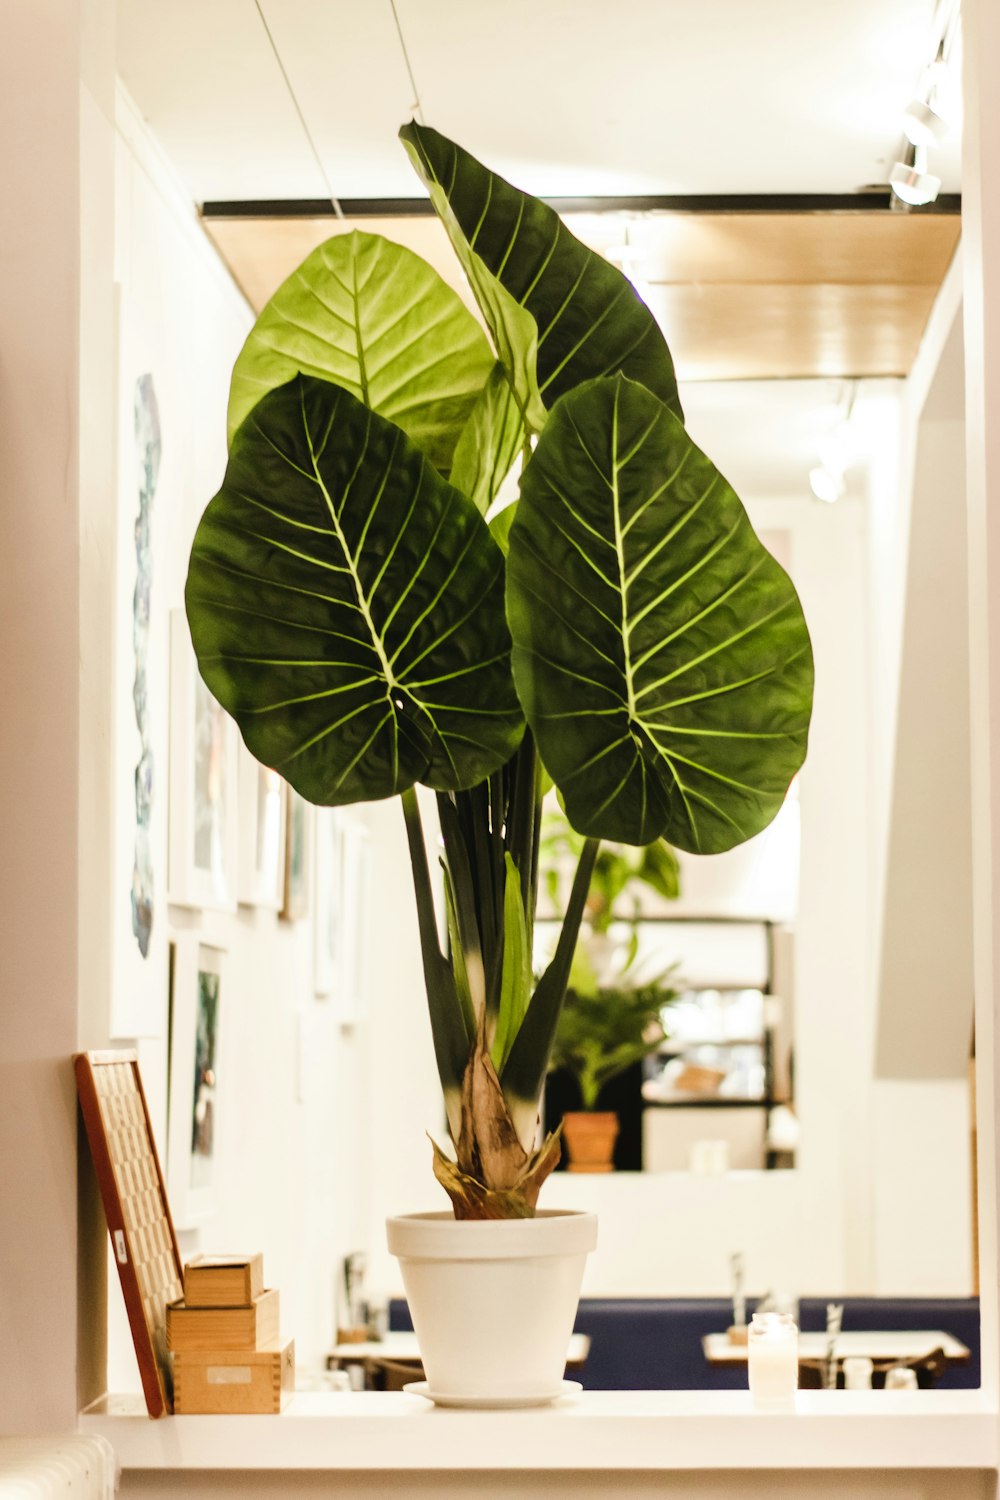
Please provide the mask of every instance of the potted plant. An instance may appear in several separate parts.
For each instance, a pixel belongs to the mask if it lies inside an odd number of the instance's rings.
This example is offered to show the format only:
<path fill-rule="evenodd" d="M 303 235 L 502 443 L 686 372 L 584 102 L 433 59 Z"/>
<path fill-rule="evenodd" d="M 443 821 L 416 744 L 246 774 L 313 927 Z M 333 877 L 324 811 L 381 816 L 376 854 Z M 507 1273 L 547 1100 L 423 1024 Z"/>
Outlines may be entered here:
<path fill-rule="evenodd" d="M 400 796 L 409 843 L 427 996 L 454 1157 L 435 1145 L 434 1168 L 455 1213 L 390 1223 L 390 1248 L 399 1254 L 430 1384 L 440 1393 L 483 1399 L 549 1399 L 556 1393 L 586 1252 L 596 1237 L 591 1216 L 535 1215 L 538 1192 L 560 1153 L 557 1137 L 538 1142 L 539 1099 L 600 839 L 644 845 L 660 837 L 706 854 L 750 838 L 772 819 L 805 753 L 813 681 L 809 638 L 792 582 L 759 542 L 735 494 L 685 432 L 671 358 L 659 327 L 625 278 L 574 238 L 550 208 L 508 184 L 439 133 L 411 122 L 400 135 L 453 244 L 493 340 L 420 257 L 375 235 L 344 234 L 319 247 L 275 293 L 250 334 L 232 375 L 229 467 L 194 536 L 185 596 L 192 638 L 205 684 L 236 720 L 251 752 L 317 805 Z M 584 843 L 553 960 L 533 986 L 531 959 L 544 767 Z M 436 794 L 449 942 L 441 948 L 417 784 Z M 517 504 L 492 514 L 500 484 L 519 456 L 523 462 Z M 452 1258 L 443 1297 L 431 1274 L 439 1257 Z M 505 1255 L 522 1258 L 512 1286 L 498 1269 Z M 427 1288 L 445 1327 L 416 1305 Z"/>
<path fill-rule="evenodd" d="M 612 1110 L 597 1108 L 604 1085 L 659 1048 L 665 1036 L 662 1021 L 662 1011 L 679 993 L 656 982 L 635 985 L 600 986 L 578 979 L 575 966 L 558 1021 L 551 1062 L 551 1070 L 563 1069 L 574 1077 L 580 1092 L 581 1108 L 563 1113 L 562 1130 L 571 1172 L 604 1173 L 612 1171 L 614 1150 L 619 1131 L 618 1115 Z"/>

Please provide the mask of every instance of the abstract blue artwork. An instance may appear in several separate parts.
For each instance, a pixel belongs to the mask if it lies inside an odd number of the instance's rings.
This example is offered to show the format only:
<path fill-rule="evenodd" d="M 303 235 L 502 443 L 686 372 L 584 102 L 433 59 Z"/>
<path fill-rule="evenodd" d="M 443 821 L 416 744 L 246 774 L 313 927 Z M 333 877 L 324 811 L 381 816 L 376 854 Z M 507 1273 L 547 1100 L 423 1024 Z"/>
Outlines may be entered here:
<path fill-rule="evenodd" d="M 143 958 L 148 957 L 154 912 L 154 884 L 150 833 L 154 791 L 154 761 L 148 722 L 147 674 L 152 576 L 152 508 L 160 468 L 161 440 L 158 407 L 151 374 L 145 374 L 137 378 L 134 395 L 134 421 L 138 506 L 134 530 L 136 565 L 132 625 L 134 660 L 133 705 L 142 749 L 134 774 L 135 808 L 135 845 L 131 889 L 131 910 L 132 930 Z"/>

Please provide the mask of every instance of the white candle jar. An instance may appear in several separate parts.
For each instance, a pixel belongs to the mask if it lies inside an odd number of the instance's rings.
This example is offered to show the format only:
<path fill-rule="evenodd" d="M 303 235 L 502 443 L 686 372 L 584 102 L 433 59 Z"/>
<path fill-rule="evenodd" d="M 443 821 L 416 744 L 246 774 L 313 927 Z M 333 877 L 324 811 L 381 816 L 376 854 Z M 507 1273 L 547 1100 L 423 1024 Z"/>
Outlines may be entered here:
<path fill-rule="evenodd" d="M 790 1401 L 798 1387 L 798 1329 L 791 1314 L 767 1312 L 753 1314 L 748 1334 L 748 1370 L 750 1392 L 756 1402 Z"/>

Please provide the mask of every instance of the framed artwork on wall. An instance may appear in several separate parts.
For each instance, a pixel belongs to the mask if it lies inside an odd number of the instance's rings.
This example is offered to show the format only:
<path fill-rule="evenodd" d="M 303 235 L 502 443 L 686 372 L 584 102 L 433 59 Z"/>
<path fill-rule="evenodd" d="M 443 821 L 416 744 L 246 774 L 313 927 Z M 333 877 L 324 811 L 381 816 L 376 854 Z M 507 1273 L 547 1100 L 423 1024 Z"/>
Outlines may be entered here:
<path fill-rule="evenodd" d="M 314 891 L 313 914 L 314 940 L 314 989 L 317 996 L 326 998 L 335 992 L 339 981 L 341 964 L 342 894 L 341 813 L 334 808 L 316 808 L 314 822 Z"/>
<path fill-rule="evenodd" d="M 168 900 L 179 905 L 235 910 L 237 902 L 238 856 L 238 798 L 239 734 L 235 723 L 211 696 L 199 673 L 183 609 L 170 612 L 170 770 Z"/>
<path fill-rule="evenodd" d="M 283 902 L 280 915 L 291 922 L 307 917 L 309 907 L 310 856 L 313 826 L 313 807 L 291 787 L 286 785 L 286 828 Z"/>
<path fill-rule="evenodd" d="M 279 773 L 259 764 L 240 740 L 238 752 L 239 815 L 238 824 L 238 900 L 240 904 L 261 906 L 278 911 L 284 903 L 287 788 Z"/>
<path fill-rule="evenodd" d="M 225 1080 L 220 1078 L 219 1037 L 225 1011 L 224 954 L 220 948 L 203 942 L 195 931 L 178 934 L 173 949 L 168 1107 L 167 1186 L 176 1226 L 183 1229 L 194 1227 L 212 1216 L 217 1207 L 220 1166 L 220 1108 L 226 1096 Z"/>

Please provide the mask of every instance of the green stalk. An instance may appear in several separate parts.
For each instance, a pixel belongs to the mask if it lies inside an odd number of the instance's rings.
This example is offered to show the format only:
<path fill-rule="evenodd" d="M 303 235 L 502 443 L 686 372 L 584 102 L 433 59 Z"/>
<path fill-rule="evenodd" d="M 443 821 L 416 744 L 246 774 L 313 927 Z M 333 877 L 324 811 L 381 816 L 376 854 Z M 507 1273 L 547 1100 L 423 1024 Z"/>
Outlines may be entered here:
<path fill-rule="evenodd" d="M 477 890 L 469 863 L 467 850 L 455 806 L 447 794 L 439 792 L 437 799 L 440 827 L 446 855 L 445 867 L 450 883 L 450 894 L 453 904 L 459 944 L 469 984 L 472 1004 L 477 1018 L 486 1005 L 486 991 Z"/>
<path fill-rule="evenodd" d="M 526 915 L 534 912 L 531 898 L 532 874 L 535 863 L 535 831 L 539 781 L 537 752 L 531 731 L 526 731 L 513 761 L 513 782 L 507 834 L 508 848 L 519 871 L 522 902 Z"/>
<path fill-rule="evenodd" d="M 474 1037 L 469 1034 L 452 969 L 441 950 L 419 806 L 415 789 L 411 788 L 401 794 L 417 911 L 425 983 L 436 1059 L 452 1137 L 457 1142 L 461 1128 L 461 1089 L 466 1066 Z"/>
<path fill-rule="evenodd" d="M 588 838 L 580 855 L 565 916 L 554 956 L 538 983 L 501 1075 L 501 1082 L 511 1115 L 523 1145 L 526 1138 L 533 1138 L 541 1090 L 548 1068 L 559 1015 L 565 994 L 591 879 L 600 843 L 597 839 Z"/>

